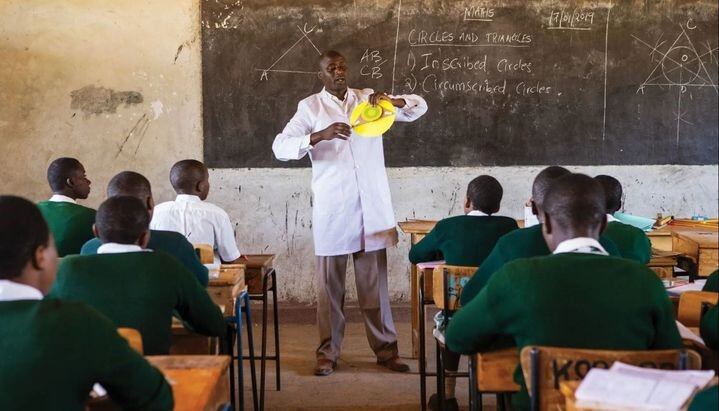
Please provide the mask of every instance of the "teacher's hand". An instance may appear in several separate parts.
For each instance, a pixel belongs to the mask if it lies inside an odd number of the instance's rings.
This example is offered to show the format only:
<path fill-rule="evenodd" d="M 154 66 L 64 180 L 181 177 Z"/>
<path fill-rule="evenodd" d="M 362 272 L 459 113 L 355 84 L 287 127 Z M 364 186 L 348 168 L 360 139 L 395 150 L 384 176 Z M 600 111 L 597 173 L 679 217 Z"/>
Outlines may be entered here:
<path fill-rule="evenodd" d="M 349 125 L 341 122 L 337 122 L 332 124 L 323 130 L 310 134 L 310 144 L 314 146 L 316 144 L 321 141 L 327 141 L 332 140 L 338 138 L 338 139 L 347 140 L 351 134 L 351 129 Z"/>
<path fill-rule="evenodd" d="M 386 93 L 377 91 L 379 92 L 375 92 L 369 96 L 368 101 L 371 105 L 376 105 L 382 100 L 386 100 L 390 102 L 394 106 L 400 108 L 405 107 L 406 103 L 404 99 L 393 99 L 389 97 Z"/>

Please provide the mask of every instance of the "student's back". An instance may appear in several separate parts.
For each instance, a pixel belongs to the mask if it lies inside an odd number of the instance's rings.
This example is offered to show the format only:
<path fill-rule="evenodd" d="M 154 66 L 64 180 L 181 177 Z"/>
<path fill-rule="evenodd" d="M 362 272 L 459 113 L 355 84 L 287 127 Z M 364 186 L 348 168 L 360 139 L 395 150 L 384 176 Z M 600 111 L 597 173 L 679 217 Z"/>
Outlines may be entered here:
<path fill-rule="evenodd" d="M 506 265 L 496 273 L 478 296 L 455 314 L 446 336 L 449 348 L 461 353 L 480 352 L 492 346 L 493 339 L 487 335 L 507 335 L 513 337 L 518 350 L 528 345 L 538 345 L 598 349 L 637 350 L 681 348 L 681 341 L 676 327 L 671 303 L 661 282 L 650 269 L 630 260 L 609 256 L 586 254 L 565 253 L 556 255 L 516 260 Z M 521 370 L 517 369 L 514 380 L 521 382 Z M 526 404 L 527 397 L 524 391 L 518 404 Z"/>
<path fill-rule="evenodd" d="M 633 226 L 616 221 L 612 221 L 608 223 L 603 235 L 610 240 L 616 245 L 619 252 L 622 257 L 636 261 L 642 264 L 647 264 L 651 258 L 651 244 L 647 235 L 640 229 Z"/>
<path fill-rule="evenodd" d="M 207 335 L 224 335 L 225 329 L 224 319 L 220 311 L 191 273 L 174 258 L 163 252 L 136 252 L 66 257 L 61 263 L 51 296 L 62 299 L 83 301 L 113 320 L 118 327 L 128 327 L 138 329 L 142 335 L 146 355 L 169 353 L 172 316 L 174 310 L 198 332 Z"/>
<path fill-rule="evenodd" d="M 464 287 L 460 298 L 463 306 L 474 298 L 488 282 L 492 275 L 506 264 L 517 259 L 550 255 L 550 251 L 542 236 L 542 224 L 534 225 L 534 226 L 513 231 L 501 237 L 489 255 Z M 599 239 L 600 243 L 610 256 L 621 256 L 615 244 L 603 234 Z"/>
<path fill-rule="evenodd" d="M 58 252 L 61 257 L 72 254 L 78 254 L 84 243 L 94 237 L 92 230 L 92 226 L 95 220 L 95 210 L 78 204 L 66 202 L 43 201 L 37 204 L 40 210 L 56 240 Z"/>
<path fill-rule="evenodd" d="M 518 228 L 516 220 L 502 216 L 494 216 L 464 215 L 451 217 L 439 221 L 432 231 L 419 243 L 413 246 L 410 251 L 409 258 L 412 263 L 437 260 L 445 260 L 447 264 L 467 266 L 478 266 L 483 262 L 494 246 L 497 240 L 505 234 Z"/>
<path fill-rule="evenodd" d="M 633 226 L 622 223 L 614 219 L 613 215 L 622 208 L 623 189 L 620 181 L 613 177 L 608 175 L 599 175 L 593 178 L 602 188 L 605 198 L 606 211 L 608 224 L 603 234 L 610 239 L 616 244 L 621 256 L 638 262 L 642 264 L 647 264 L 651 258 L 651 244 L 647 235 L 641 230 Z"/>
<path fill-rule="evenodd" d="M 99 383 L 112 395 L 115 402 L 127 409 L 171 410 L 173 406 L 172 392 L 159 371 L 147 365 L 141 356 L 134 352 L 117 333 L 115 325 L 95 311 L 82 304 L 50 300 L 19 300 L 0 303 L 0 386 L 2 390 L 0 397 L 0 410 L 84 410 L 86 401 L 94 383 Z"/>
<path fill-rule="evenodd" d="M 173 231 L 151 230 L 149 242 L 146 249 L 165 252 L 175 258 L 193 273 L 202 286 L 206 287 L 209 281 L 207 268 L 201 263 L 192 245 L 187 241 L 183 235 Z M 102 244 L 101 240 L 97 238 L 93 238 L 84 244 L 80 253 L 82 255 L 94 255 Z"/>

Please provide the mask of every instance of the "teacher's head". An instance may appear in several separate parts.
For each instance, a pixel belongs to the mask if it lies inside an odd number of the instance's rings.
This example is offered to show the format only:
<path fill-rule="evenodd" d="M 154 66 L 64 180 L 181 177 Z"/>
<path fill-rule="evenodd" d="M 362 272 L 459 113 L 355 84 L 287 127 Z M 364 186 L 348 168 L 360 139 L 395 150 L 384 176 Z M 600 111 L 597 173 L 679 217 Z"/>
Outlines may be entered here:
<path fill-rule="evenodd" d="M 346 77 L 348 70 L 345 58 L 339 52 L 332 50 L 328 50 L 321 54 L 319 58 L 319 71 L 318 76 L 323 83 L 326 90 L 337 97 L 343 98 L 347 88 L 347 82 Z"/>

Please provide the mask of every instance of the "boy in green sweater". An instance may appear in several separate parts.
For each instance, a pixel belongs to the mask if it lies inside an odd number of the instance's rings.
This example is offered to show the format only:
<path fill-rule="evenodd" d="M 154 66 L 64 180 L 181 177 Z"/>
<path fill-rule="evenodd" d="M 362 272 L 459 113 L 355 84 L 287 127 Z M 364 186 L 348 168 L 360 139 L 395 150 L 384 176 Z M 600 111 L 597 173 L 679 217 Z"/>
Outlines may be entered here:
<path fill-rule="evenodd" d="M 642 264 L 627 259 L 610 256 L 597 240 L 606 223 L 605 201 L 601 186 L 588 175 L 571 174 L 556 180 L 544 199 L 542 235 L 553 254 L 547 256 L 514 260 L 495 273 L 479 295 L 456 313 L 449 325 L 446 336 L 448 347 L 465 355 L 487 351 L 500 335 L 513 338 L 519 351 L 529 345 L 615 350 L 677 349 L 683 345 L 675 323 L 672 305 L 661 282 L 654 272 Z M 513 398 L 513 407 L 518 410 L 529 409 L 529 399 L 519 365 L 515 373 L 515 381 L 523 388 Z"/>
<path fill-rule="evenodd" d="M 150 355 L 160 355 L 169 353 L 173 310 L 198 333 L 210 336 L 225 336 L 226 327 L 222 313 L 193 275 L 178 261 L 162 251 L 144 250 L 149 240 L 149 216 L 145 204 L 135 197 L 122 196 L 108 198 L 98 209 L 95 230 L 103 245 L 99 247 L 96 255 L 70 256 L 62 261 L 51 295 L 57 298 L 82 301 L 92 306 L 115 322 L 118 327 L 136 328 L 142 335 L 145 354 Z"/>
<path fill-rule="evenodd" d="M 163 251 L 174 257 L 193 273 L 203 287 L 208 285 L 208 269 L 200 261 L 193 247 L 184 236 L 176 232 L 159 230 L 150 230 L 150 237 L 147 248 L 152 250 Z M 153 197 L 150 182 L 141 174 L 130 171 L 124 171 L 113 177 L 108 184 L 107 193 L 108 198 L 116 196 L 127 196 L 136 197 L 144 203 L 151 219 L 155 203 Z M 81 250 L 81 255 L 88 255 L 97 254 L 97 250 L 102 244 L 99 238 L 93 238 L 84 244 Z"/>
<path fill-rule="evenodd" d="M 503 192 L 502 186 L 493 176 L 481 175 L 472 180 L 468 185 L 464 208 L 465 215 L 447 218 L 439 221 L 432 231 L 418 243 L 412 246 L 408 257 L 413 264 L 426 261 L 445 260 L 449 265 L 480 266 L 501 236 L 518 228 L 516 220 L 508 217 L 492 215 L 499 211 Z M 430 396 L 428 405 L 431 410 L 443 409 L 449 411 L 459 409 L 455 395 L 456 379 L 452 377 L 445 377 L 444 407 L 439 406 L 437 393 Z M 445 369 L 455 373 L 459 367 L 460 355 L 445 349 Z"/>
<path fill-rule="evenodd" d="M 84 166 L 76 159 L 72 158 L 58 158 L 51 163 L 47 172 L 47 180 L 53 192 L 53 196 L 49 200 L 38 203 L 38 207 L 46 221 L 55 240 L 57 249 L 60 257 L 72 254 L 78 254 L 83 244 L 93 237 L 92 226 L 95 219 L 95 210 L 77 204 L 76 199 L 87 199 L 90 192 L 91 181 L 86 177 Z"/>
<path fill-rule="evenodd" d="M 465 215 L 452 217 L 441 220 L 420 242 L 412 246 L 409 255 L 410 261 L 415 264 L 428 261 L 445 260 L 448 265 L 479 266 L 491 251 L 499 237 L 518 228 L 516 220 L 508 217 L 492 215 L 499 211 L 504 189 L 495 178 L 488 175 L 482 175 L 472 180 L 468 185 L 464 208 Z"/>
<path fill-rule="evenodd" d="M 622 187 L 620 182 L 616 178 L 606 175 L 599 175 L 594 178 L 602 186 L 606 199 L 607 217 L 608 223 L 603 235 L 609 238 L 616 244 L 622 257 L 637 261 L 642 264 L 647 264 L 651 258 L 651 244 L 647 235 L 640 229 L 635 227 L 618 221 L 614 219 L 613 214 L 620 210 L 622 206 Z"/>
<path fill-rule="evenodd" d="M 124 409 L 173 410 L 172 391 L 162 374 L 132 349 L 118 333 L 114 324 L 98 312 L 83 304 L 56 300 L 42 300 L 53 284 L 57 268 L 57 253 L 47 225 L 37 208 L 30 202 L 18 197 L 0 196 L 0 319 L 0 388 L 0 410 L 54 410 L 83 411 L 94 383 L 100 383 L 107 391 L 113 401 Z"/>
<path fill-rule="evenodd" d="M 550 166 L 541 171 L 535 178 L 532 187 L 532 197 L 530 201 L 533 214 L 537 216 L 541 224 L 513 231 L 500 238 L 492 251 L 470 280 L 464 287 L 460 299 L 461 305 L 465 305 L 475 297 L 489 280 L 493 273 L 497 271 L 505 264 L 516 259 L 521 258 L 549 255 L 550 251 L 542 236 L 542 221 L 544 199 L 548 190 L 553 182 L 562 177 L 571 174 L 570 170 L 557 166 Z M 598 240 L 610 255 L 621 256 L 616 246 L 611 240 L 602 235 Z"/>
<path fill-rule="evenodd" d="M 719 292 L 719 270 L 715 270 L 712 274 L 710 274 L 705 283 L 702 289 L 702 291 L 704 291 Z"/>

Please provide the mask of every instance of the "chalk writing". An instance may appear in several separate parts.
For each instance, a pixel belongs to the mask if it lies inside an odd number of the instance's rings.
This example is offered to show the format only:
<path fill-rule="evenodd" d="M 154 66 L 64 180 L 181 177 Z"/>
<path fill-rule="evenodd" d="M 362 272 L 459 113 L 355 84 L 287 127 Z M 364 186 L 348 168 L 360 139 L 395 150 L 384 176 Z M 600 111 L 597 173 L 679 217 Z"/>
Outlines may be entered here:
<path fill-rule="evenodd" d="M 463 15 L 463 21 L 478 21 L 489 22 L 493 21 L 493 17 L 495 16 L 495 8 L 483 7 L 471 6 L 465 8 Z"/>
<path fill-rule="evenodd" d="M 594 21 L 594 10 L 583 8 L 577 8 L 569 10 L 565 9 L 552 10 L 548 18 L 548 23 L 546 28 L 552 30 L 572 30 L 589 31 Z"/>
<path fill-rule="evenodd" d="M 382 72 L 381 74 L 382 65 L 386 63 L 389 59 L 383 59 L 381 55 L 379 50 L 374 50 L 366 49 L 361 58 L 359 63 L 364 63 L 360 69 L 360 75 L 368 77 L 372 79 L 378 79 L 383 77 Z"/>

